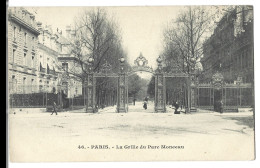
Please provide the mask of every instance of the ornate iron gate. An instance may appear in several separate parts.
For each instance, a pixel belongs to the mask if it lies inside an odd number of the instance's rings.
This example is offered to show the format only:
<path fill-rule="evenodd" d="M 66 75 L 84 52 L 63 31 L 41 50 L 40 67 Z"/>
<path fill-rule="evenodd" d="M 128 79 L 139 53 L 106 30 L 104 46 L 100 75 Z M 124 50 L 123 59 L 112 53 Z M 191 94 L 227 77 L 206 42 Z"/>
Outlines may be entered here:
<path fill-rule="evenodd" d="M 158 69 L 154 72 L 151 67 L 147 66 L 148 61 L 141 55 L 135 60 L 135 65 L 130 72 L 126 72 L 124 68 L 125 59 L 122 56 L 120 59 L 120 70 L 118 74 L 110 72 L 110 66 L 106 63 L 101 72 L 97 73 L 93 72 L 93 65 L 94 59 L 90 57 L 88 60 L 89 65 L 88 70 L 86 75 L 85 86 L 86 87 L 85 91 L 87 96 L 85 104 L 86 104 L 86 111 L 91 113 L 95 112 L 95 83 L 96 85 L 95 78 L 98 77 L 113 77 L 118 78 L 117 101 L 117 112 L 128 112 L 128 76 L 134 73 L 139 71 L 143 71 L 152 73 L 155 77 L 155 112 L 166 112 L 166 87 L 165 78 L 172 77 L 183 77 L 189 79 L 187 80 L 190 84 L 190 78 L 187 74 L 180 72 L 163 72 L 161 56 L 157 59 Z M 190 103 L 191 99 L 190 93 L 191 94 L 190 90 L 191 88 L 189 87 L 188 92 L 188 108 L 189 110 L 194 103 Z M 189 84 L 186 85 L 190 86 Z"/>

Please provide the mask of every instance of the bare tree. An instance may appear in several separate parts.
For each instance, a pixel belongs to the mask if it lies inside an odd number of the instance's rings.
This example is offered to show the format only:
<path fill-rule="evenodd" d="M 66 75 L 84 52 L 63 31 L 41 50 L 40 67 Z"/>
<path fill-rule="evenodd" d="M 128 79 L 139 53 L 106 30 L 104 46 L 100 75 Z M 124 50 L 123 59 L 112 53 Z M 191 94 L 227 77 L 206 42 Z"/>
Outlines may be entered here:
<path fill-rule="evenodd" d="M 212 15 L 209 14 L 208 10 L 204 7 L 197 6 L 195 7 L 188 7 L 188 9 L 181 13 L 175 21 L 165 29 L 164 34 L 164 40 L 165 46 L 163 54 L 164 58 L 167 59 L 168 63 L 174 62 L 174 66 L 176 66 L 184 72 L 189 74 L 194 72 L 199 61 L 203 54 L 203 41 L 206 35 L 210 32 L 211 28 Z"/>
<path fill-rule="evenodd" d="M 87 64 L 87 59 L 91 56 L 94 60 L 94 71 L 99 72 L 100 66 L 104 61 L 113 46 L 117 43 L 119 39 L 117 33 L 117 28 L 114 22 L 109 20 L 106 11 L 102 9 L 98 8 L 90 11 L 83 11 L 75 20 L 74 26 L 75 34 L 73 38 L 73 45 L 72 54 L 76 56 L 80 60 L 81 64 L 82 71 L 86 74 L 86 68 L 85 64 Z M 110 55 L 110 60 L 112 56 L 114 55 Z"/>
<path fill-rule="evenodd" d="M 118 26 L 111 16 L 110 18 L 104 9 L 100 8 L 94 8 L 94 9 L 82 11 L 75 19 L 73 26 L 71 27 L 71 31 L 72 31 L 70 40 L 71 42 L 70 49 L 70 54 L 77 59 L 77 64 L 75 64 L 75 67 L 71 67 L 70 73 L 76 76 L 81 78 L 83 83 L 88 72 L 88 65 L 89 67 L 88 58 L 94 58 L 93 67 L 93 71 L 97 73 L 101 72 L 102 68 L 105 64 L 111 64 L 111 72 L 118 72 L 119 68 L 119 58 L 122 56 L 126 56 L 126 54 L 122 48 L 120 32 Z M 116 85 L 113 79 L 105 78 L 96 78 L 96 83 L 97 91 L 96 93 L 97 103 L 106 104 L 104 98 L 105 96 L 107 100 L 111 99 L 110 93 L 116 96 Z"/>

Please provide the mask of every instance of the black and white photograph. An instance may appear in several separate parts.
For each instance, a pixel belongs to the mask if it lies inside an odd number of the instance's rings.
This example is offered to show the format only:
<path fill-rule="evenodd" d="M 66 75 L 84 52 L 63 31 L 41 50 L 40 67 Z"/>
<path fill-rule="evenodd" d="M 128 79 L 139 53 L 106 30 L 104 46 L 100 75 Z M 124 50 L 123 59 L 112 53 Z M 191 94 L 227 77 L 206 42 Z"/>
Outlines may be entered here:
<path fill-rule="evenodd" d="M 8 145 L 10 162 L 67 162 L 174 161 L 249 161 L 255 159 L 255 102 L 254 43 L 254 5 L 186 5 L 184 6 L 100 6 L 42 7 L 10 6 L 7 10 L 7 38 L 8 139 Z"/>

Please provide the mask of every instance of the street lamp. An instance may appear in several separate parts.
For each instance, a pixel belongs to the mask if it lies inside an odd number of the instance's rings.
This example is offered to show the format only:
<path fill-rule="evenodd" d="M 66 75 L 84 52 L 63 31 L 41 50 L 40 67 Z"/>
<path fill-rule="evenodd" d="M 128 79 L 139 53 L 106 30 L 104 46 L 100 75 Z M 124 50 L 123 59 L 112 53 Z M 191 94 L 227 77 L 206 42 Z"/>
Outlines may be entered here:
<path fill-rule="evenodd" d="M 157 61 L 158 65 L 158 69 L 160 73 L 162 69 L 162 60 L 161 56 L 159 56 L 156 61 Z"/>
<path fill-rule="evenodd" d="M 94 58 L 93 57 L 89 57 L 88 60 L 87 60 L 90 65 L 89 68 L 90 73 L 92 71 L 92 67 L 94 62 Z"/>
<path fill-rule="evenodd" d="M 121 73 L 122 73 L 124 69 L 123 64 L 124 66 L 125 59 L 126 58 L 122 57 L 119 59 L 120 63 L 120 69 Z"/>
<path fill-rule="evenodd" d="M 93 57 L 89 57 L 88 59 L 88 63 L 92 64 L 94 61 Z"/>
<path fill-rule="evenodd" d="M 120 63 L 124 63 L 125 61 L 124 57 L 121 57 L 120 59 Z"/>

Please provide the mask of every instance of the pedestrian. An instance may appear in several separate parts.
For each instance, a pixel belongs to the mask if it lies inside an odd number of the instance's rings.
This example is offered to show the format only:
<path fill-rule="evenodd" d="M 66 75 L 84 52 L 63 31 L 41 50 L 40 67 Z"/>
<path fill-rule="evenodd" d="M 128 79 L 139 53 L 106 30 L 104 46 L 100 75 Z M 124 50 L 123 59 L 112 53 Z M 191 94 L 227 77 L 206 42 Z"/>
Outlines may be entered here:
<path fill-rule="evenodd" d="M 133 104 L 135 107 L 135 104 L 136 98 L 133 98 Z"/>
<path fill-rule="evenodd" d="M 148 97 L 145 97 L 145 100 L 148 104 Z"/>
<path fill-rule="evenodd" d="M 144 103 L 143 107 L 146 111 L 147 107 L 147 102 L 145 100 Z"/>
<path fill-rule="evenodd" d="M 99 108 L 98 104 L 96 104 L 95 107 L 94 112 L 98 112 Z"/>
<path fill-rule="evenodd" d="M 176 100 L 175 105 L 175 110 L 174 114 L 179 114 L 177 110 L 178 110 L 179 106 L 178 102 Z"/>
<path fill-rule="evenodd" d="M 53 110 L 51 115 L 53 115 L 54 111 L 55 112 L 57 116 L 56 104 L 54 100 L 53 105 Z"/>
<path fill-rule="evenodd" d="M 175 103 L 176 103 L 173 99 L 172 103 L 172 107 L 175 107 Z"/>
<path fill-rule="evenodd" d="M 221 115 L 223 112 L 223 101 L 221 100 L 219 106 Z"/>

